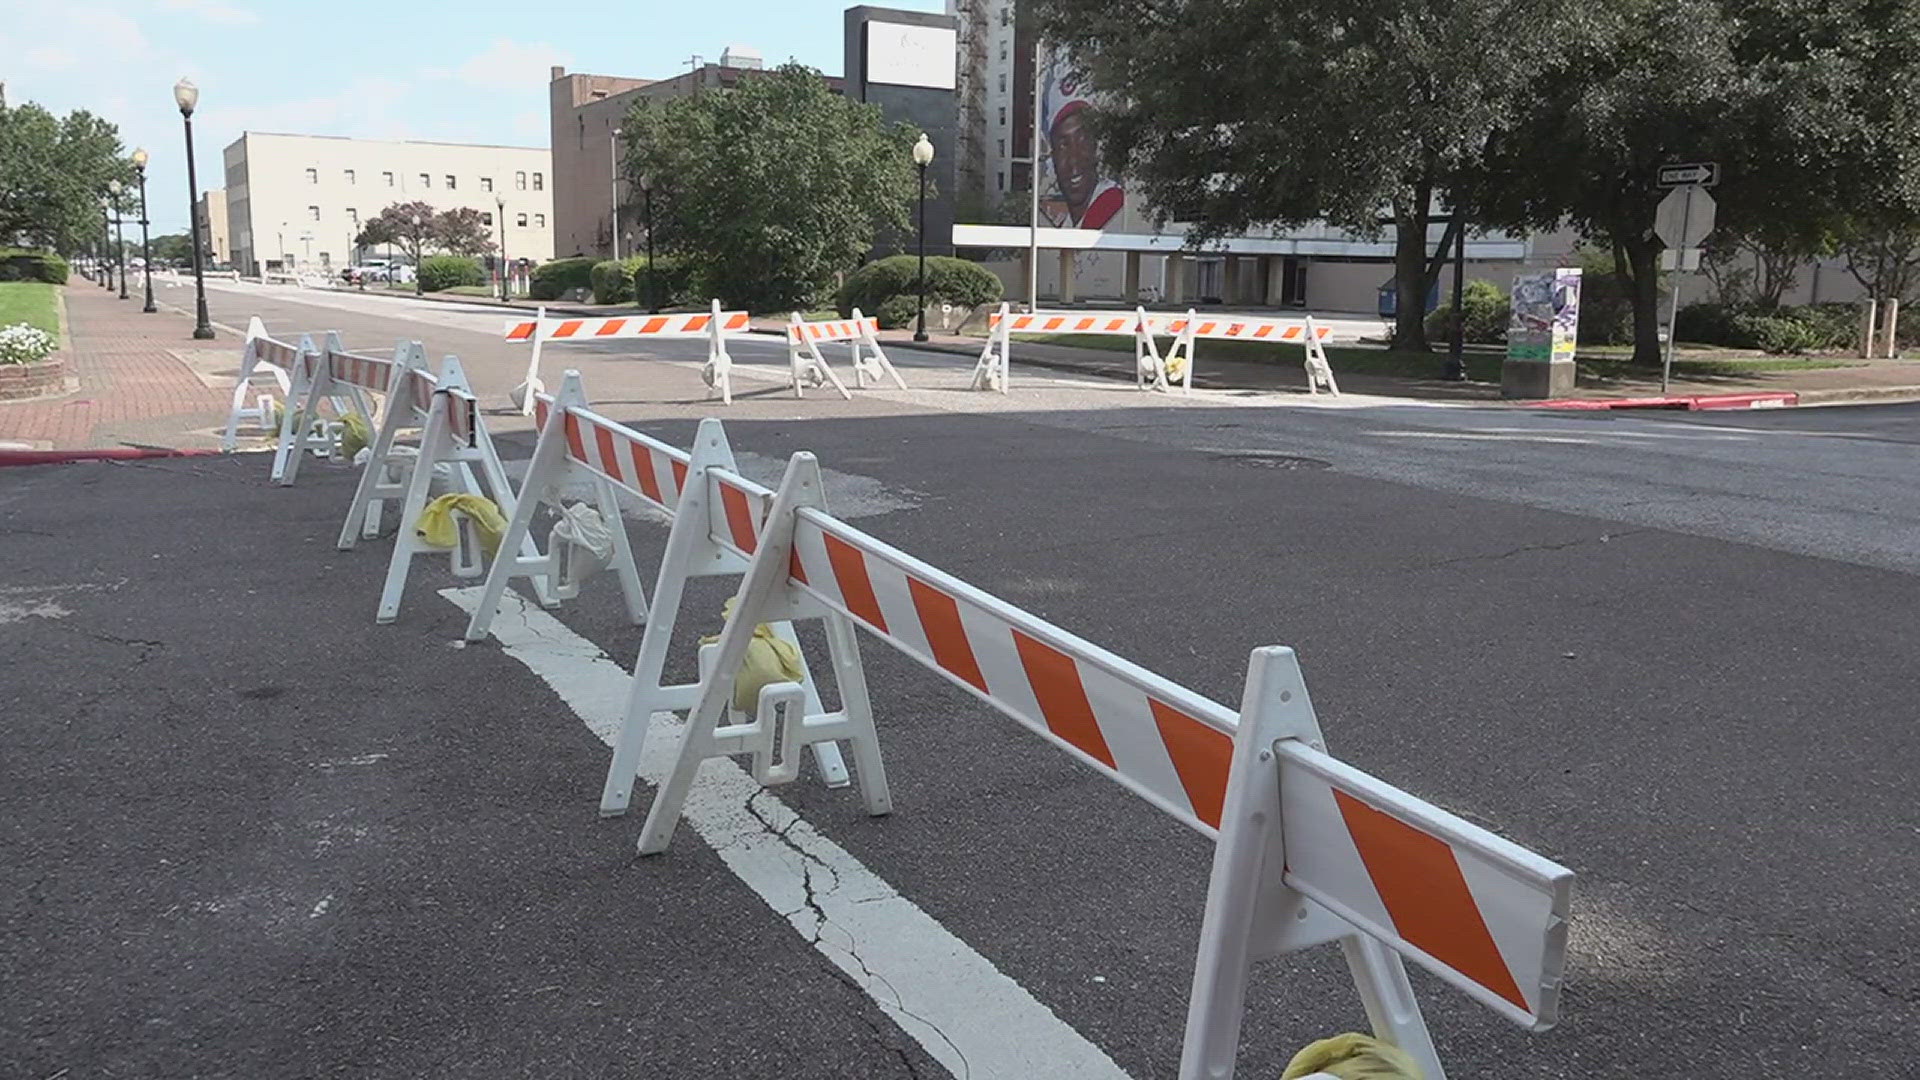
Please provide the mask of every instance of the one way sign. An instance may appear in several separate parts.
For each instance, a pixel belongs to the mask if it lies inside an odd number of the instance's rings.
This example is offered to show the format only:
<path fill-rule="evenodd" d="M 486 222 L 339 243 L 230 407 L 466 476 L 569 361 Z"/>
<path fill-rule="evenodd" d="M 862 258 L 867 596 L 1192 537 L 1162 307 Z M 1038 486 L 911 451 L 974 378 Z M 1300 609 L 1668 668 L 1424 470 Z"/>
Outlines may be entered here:
<path fill-rule="evenodd" d="M 1719 171 L 1717 163 L 1691 163 L 1663 166 L 1658 169 L 1657 183 L 1660 188 L 1672 188 L 1686 186 L 1710 187 L 1717 184 Z"/>

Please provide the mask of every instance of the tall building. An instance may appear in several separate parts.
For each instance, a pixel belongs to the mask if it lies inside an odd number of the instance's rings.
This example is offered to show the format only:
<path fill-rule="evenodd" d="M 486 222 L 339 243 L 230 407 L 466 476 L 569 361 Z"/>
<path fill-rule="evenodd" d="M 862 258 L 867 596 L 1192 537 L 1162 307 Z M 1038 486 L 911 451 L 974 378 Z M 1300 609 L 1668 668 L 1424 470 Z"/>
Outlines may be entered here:
<path fill-rule="evenodd" d="M 547 149 L 248 132 L 225 148 L 226 208 L 233 266 L 247 274 L 298 267 L 329 270 L 348 265 L 359 255 L 354 241 L 365 222 L 393 203 L 422 201 L 438 212 L 465 207 L 479 211 L 511 258 L 545 260 L 553 255 L 551 155 Z M 494 220 L 504 204 L 504 223 Z"/>
<path fill-rule="evenodd" d="M 205 191 L 202 195 L 197 208 L 197 215 L 201 233 L 200 241 L 205 256 L 213 266 L 230 266 L 232 255 L 225 189 L 216 188 Z"/>
<path fill-rule="evenodd" d="M 1004 203 L 1009 193 L 1027 191 L 1032 124 L 1033 42 L 1017 21 L 1013 0 L 947 0 L 947 13 L 956 20 L 959 42 L 958 73 L 959 134 L 958 189 L 963 201 L 986 209 Z"/>

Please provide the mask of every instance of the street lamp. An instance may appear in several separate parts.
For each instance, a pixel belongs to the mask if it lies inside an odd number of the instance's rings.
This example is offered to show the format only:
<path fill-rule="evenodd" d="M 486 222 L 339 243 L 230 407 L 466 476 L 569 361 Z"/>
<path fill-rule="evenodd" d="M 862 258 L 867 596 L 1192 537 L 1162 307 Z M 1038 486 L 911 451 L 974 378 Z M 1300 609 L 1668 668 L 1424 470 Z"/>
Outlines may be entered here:
<path fill-rule="evenodd" d="M 144 148 L 136 148 L 132 157 L 139 185 L 141 217 L 139 221 L 141 228 L 145 301 L 142 311 L 146 313 L 157 313 L 151 278 L 151 256 L 149 236 L 149 221 L 146 197 L 146 168 L 149 158 Z"/>
<path fill-rule="evenodd" d="M 506 240 L 506 220 L 503 195 L 496 195 L 496 203 L 500 234 L 501 298 L 503 302 L 510 302 L 510 286 L 509 282 L 510 266 L 508 260 Z"/>
<path fill-rule="evenodd" d="M 653 184 L 651 175 L 643 173 L 639 178 L 643 197 L 643 222 L 646 241 L 647 275 L 649 312 L 658 314 L 659 309 L 659 298 L 655 274 L 651 198 Z"/>
<path fill-rule="evenodd" d="M 199 92 L 195 84 L 183 77 L 174 88 L 176 103 L 183 117 L 189 178 L 190 241 L 196 292 L 196 324 L 191 337 L 200 340 L 212 340 L 215 335 L 209 319 L 204 283 L 204 271 L 200 240 L 199 201 L 194 156 L 191 117 L 197 105 Z"/>
<path fill-rule="evenodd" d="M 124 237 L 123 227 L 124 219 L 121 208 L 124 186 L 118 179 L 108 182 L 114 213 L 115 243 L 116 254 L 120 272 L 119 299 L 124 300 L 129 298 L 127 288 Z"/>
<path fill-rule="evenodd" d="M 1455 245 L 1452 309 L 1453 316 L 1448 358 L 1443 367 L 1442 379 L 1449 381 L 1465 381 L 1468 377 L 1464 362 L 1464 331 L 1465 313 L 1463 308 L 1466 218 L 1463 200 L 1457 200 L 1453 210 L 1457 227 Z"/>
<path fill-rule="evenodd" d="M 926 258 L 926 198 L 927 170 L 934 157 L 934 148 L 923 131 L 912 149 L 912 158 L 919 171 L 918 281 L 919 289 L 918 319 L 913 337 L 914 342 L 926 342 L 928 338 L 925 327 L 925 314 L 927 305 L 925 264 Z"/>
<path fill-rule="evenodd" d="M 421 270 L 423 243 L 423 232 L 426 220 L 417 212 L 412 218 L 413 232 L 413 255 L 415 266 L 415 276 L 416 296 L 423 296 L 423 286 Z"/>
<path fill-rule="evenodd" d="M 614 261 L 620 260 L 620 230 L 618 188 L 619 161 L 617 151 L 617 140 L 622 134 L 622 129 L 614 128 L 609 135 L 610 159 L 610 189 L 612 209 L 612 226 L 611 231 Z"/>
<path fill-rule="evenodd" d="M 110 207 L 110 197 L 103 196 L 101 201 L 102 215 L 102 237 L 101 246 L 103 272 L 101 282 L 103 289 L 111 291 L 113 287 L 114 269 L 111 252 L 112 246 Z"/>

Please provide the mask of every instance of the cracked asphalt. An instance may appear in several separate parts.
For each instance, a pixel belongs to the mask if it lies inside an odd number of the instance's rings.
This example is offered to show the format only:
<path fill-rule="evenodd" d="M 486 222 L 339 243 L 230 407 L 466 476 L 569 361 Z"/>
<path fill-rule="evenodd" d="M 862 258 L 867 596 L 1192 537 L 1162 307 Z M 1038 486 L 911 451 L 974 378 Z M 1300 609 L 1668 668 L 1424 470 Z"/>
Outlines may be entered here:
<path fill-rule="evenodd" d="M 1576 869 L 1571 969 L 1560 1028 L 1530 1036 L 1416 972 L 1423 1007 L 1453 1076 L 1574 1077 L 1623 1075 L 1907 1077 L 1920 1057 L 1920 823 L 1913 643 L 1920 635 L 1920 502 L 1913 487 L 1918 406 L 1884 406 L 1729 416 L 1579 419 L 1506 410 L 1275 407 L 1221 395 L 1170 403 L 1062 382 L 981 406 L 929 390 L 829 402 L 750 394 L 726 418 L 732 445 L 772 463 L 805 448 L 876 500 L 859 527 L 1220 701 L 1236 702 L 1249 650 L 1276 641 L 1296 647 L 1332 750 L 1352 762 Z M 0 660 L 9 676 L 0 734 L 1 1076 L 935 1076 L 949 1072 L 686 829 L 663 859 L 632 855 L 640 819 L 595 817 L 606 747 L 539 678 L 493 643 L 454 648 L 466 615 L 435 592 L 456 583 L 438 560 L 421 560 L 395 626 L 372 625 L 386 545 L 331 549 L 353 477 L 320 465 L 290 491 L 268 487 L 263 457 L 0 469 Z M 862 644 L 897 810 L 868 819 L 855 796 L 807 780 L 749 801 L 772 834 L 776 799 L 956 934 L 1136 1078 L 1173 1075 L 1210 854 L 1203 841 L 871 640 Z M 1262 964 L 1250 997 L 1241 1076 L 1273 1076 L 1303 1041 L 1365 1023 L 1335 954 L 1322 949 Z M 608 413 L 684 446 L 703 407 L 686 353 L 640 371 L 591 355 Z M 608 587 L 554 614 L 624 664 L 639 641 Z M 709 580 L 691 588 L 674 664 L 683 678 L 727 588 Z M 450 322 L 412 330 L 490 372 L 515 360 Z M 391 339 L 406 320 L 371 310 L 331 313 L 362 339 Z M 665 529 L 631 520 L 644 577 L 657 562 Z"/>

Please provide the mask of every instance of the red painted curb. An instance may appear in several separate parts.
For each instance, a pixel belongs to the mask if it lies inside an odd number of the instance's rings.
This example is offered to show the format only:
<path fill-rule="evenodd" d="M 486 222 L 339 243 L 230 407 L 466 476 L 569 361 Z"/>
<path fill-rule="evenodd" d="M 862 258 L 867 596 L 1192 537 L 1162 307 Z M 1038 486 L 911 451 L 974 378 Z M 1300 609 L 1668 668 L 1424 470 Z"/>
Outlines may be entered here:
<path fill-rule="evenodd" d="M 1531 403 L 1526 407 L 1567 410 L 1589 410 L 1662 409 L 1691 411 L 1790 407 L 1797 404 L 1798 394 L 1791 392 L 1759 392 L 1755 393 L 1607 399 L 1563 399 Z"/>
<path fill-rule="evenodd" d="M 111 460 L 115 461 L 166 458 L 219 456 L 219 450 L 184 448 L 179 449 L 122 447 L 120 448 L 57 450 L 0 450 L 0 467 L 66 463 L 86 461 Z"/>

